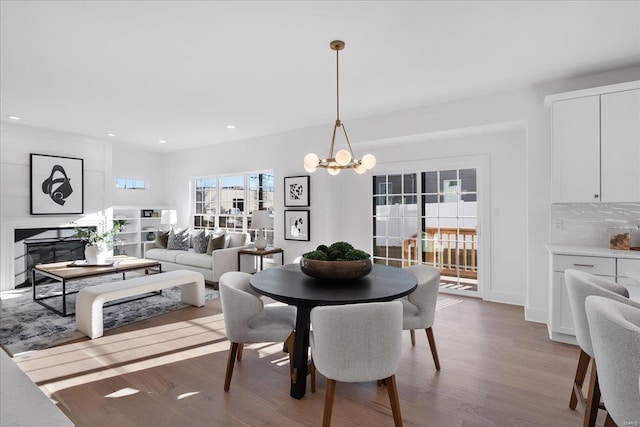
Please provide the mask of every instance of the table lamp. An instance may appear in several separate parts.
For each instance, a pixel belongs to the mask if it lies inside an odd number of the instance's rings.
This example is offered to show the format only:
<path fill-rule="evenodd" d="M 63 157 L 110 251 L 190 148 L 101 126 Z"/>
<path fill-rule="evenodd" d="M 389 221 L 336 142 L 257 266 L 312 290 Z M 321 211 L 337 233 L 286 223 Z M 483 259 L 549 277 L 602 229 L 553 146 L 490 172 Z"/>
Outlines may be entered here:
<path fill-rule="evenodd" d="M 267 241 L 264 235 L 264 229 L 268 227 L 269 223 L 269 215 L 267 210 L 254 210 L 252 213 L 252 228 L 257 228 L 255 243 L 255 247 L 260 250 L 264 250 L 267 246 Z"/>
<path fill-rule="evenodd" d="M 161 225 L 164 226 L 169 226 L 165 228 L 169 229 L 173 224 L 174 226 L 177 222 L 177 214 L 176 210 L 170 209 L 172 210 L 162 210 L 161 213 Z"/>

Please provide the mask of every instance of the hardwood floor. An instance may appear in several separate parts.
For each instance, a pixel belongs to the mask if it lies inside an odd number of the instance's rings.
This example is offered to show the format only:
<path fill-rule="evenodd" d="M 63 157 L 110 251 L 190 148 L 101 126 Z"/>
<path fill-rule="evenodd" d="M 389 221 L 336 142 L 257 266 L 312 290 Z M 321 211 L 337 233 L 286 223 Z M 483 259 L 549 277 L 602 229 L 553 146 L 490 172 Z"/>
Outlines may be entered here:
<path fill-rule="evenodd" d="M 319 373 L 316 393 L 308 392 L 301 401 L 289 397 L 288 360 L 280 344 L 246 345 L 242 361 L 236 363 L 229 393 L 222 392 L 229 344 L 225 337 L 220 301 L 215 299 L 202 308 L 189 308 L 107 332 L 102 338 L 77 342 L 21 356 L 14 360 L 58 405 L 77 426 L 248 426 L 265 425 L 288 426 L 319 426 L 322 422 L 326 380 Z M 523 321 L 523 308 L 455 296 L 460 302 L 437 310 L 434 331 L 442 369 L 436 372 L 425 332 L 416 330 L 417 345 L 411 348 L 409 331 L 404 333 L 402 359 L 396 378 L 403 421 L 405 426 L 579 426 L 582 422 L 582 412 L 569 410 L 568 404 L 579 353 L 578 347 L 553 342 L 548 339 L 546 326 Z M 393 421 L 387 390 L 373 382 L 358 384 L 338 383 L 332 419 L 334 426 L 392 426 Z M 442 294 L 441 299 L 452 298 Z"/>

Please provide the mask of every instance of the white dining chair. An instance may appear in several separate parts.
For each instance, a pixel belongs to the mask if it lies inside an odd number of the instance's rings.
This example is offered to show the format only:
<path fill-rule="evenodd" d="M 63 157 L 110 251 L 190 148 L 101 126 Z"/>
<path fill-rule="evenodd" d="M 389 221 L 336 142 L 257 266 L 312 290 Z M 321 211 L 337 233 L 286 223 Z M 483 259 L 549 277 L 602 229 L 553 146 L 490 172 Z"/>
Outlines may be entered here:
<path fill-rule="evenodd" d="M 236 358 L 239 362 L 242 357 L 244 343 L 279 342 L 285 342 L 295 329 L 296 308 L 292 306 L 265 306 L 259 295 L 250 288 L 250 274 L 241 272 L 227 272 L 220 277 L 219 287 L 226 333 L 230 342 L 230 348 L 225 379 L 224 390 L 228 392 Z"/>
<path fill-rule="evenodd" d="M 603 400 L 608 413 L 605 422 L 605 427 L 616 425 L 621 426 L 640 425 L 640 393 L 637 379 L 640 374 L 640 309 L 617 301 L 597 296 L 589 296 L 586 300 L 586 311 L 590 329 L 594 354 L 598 365 L 598 378 Z"/>
<path fill-rule="evenodd" d="M 388 391 L 395 426 L 402 426 L 402 421 L 395 378 L 399 364 L 401 352 L 402 314 L 402 304 L 398 301 L 373 303 L 316 307 L 311 312 L 311 322 L 313 330 L 310 334 L 310 342 L 313 361 L 318 372 L 327 377 L 327 382 L 323 420 L 323 426 L 329 426 L 331 421 L 336 382 L 361 382 L 385 379 Z"/>
<path fill-rule="evenodd" d="M 440 363 L 433 330 L 437 300 L 440 282 L 440 273 L 438 269 L 434 267 L 426 265 L 415 265 L 403 268 L 416 276 L 417 282 L 417 288 L 406 298 L 400 299 L 403 305 L 403 330 L 410 330 L 412 346 L 415 346 L 415 329 L 424 329 L 428 340 L 436 369 L 440 371 Z"/>
<path fill-rule="evenodd" d="M 639 307 L 640 305 L 628 299 L 628 292 L 625 287 L 605 278 L 581 271 L 572 269 L 567 269 L 564 274 L 568 297 L 570 303 L 577 343 L 581 349 L 575 376 L 572 387 L 572 391 L 569 405 L 571 409 L 575 409 L 578 402 L 585 410 L 585 426 L 593 427 L 596 421 L 598 409 L 600 408 L 600 398 L 601 394 L 598 384 L 598 374 L 597 361 L 594 357 L 590 331 L 585 305 L 586 298 L 591 295 L 596 295 Z M 582 388 L 587 371 L 591 363 L 591 376 L 589 382 L 587 397 L 585 398 L 582 392 Z"/>

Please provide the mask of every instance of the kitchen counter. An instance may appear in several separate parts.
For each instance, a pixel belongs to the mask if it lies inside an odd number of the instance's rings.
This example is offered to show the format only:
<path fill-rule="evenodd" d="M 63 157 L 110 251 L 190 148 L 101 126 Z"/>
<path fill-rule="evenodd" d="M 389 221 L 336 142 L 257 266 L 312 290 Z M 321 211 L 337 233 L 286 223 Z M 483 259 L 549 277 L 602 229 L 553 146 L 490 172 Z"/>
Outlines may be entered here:
<path fill-rule="evenodd" d="M 551 254 L 558 255 L 569 255 L 592 256 L 613 258 L 634 259 L 640 259 L 640 251 L 624 250 L 614 250 L 606 248 L 577 245 L 555 244 L 547 244 L 546 247 Z"/>

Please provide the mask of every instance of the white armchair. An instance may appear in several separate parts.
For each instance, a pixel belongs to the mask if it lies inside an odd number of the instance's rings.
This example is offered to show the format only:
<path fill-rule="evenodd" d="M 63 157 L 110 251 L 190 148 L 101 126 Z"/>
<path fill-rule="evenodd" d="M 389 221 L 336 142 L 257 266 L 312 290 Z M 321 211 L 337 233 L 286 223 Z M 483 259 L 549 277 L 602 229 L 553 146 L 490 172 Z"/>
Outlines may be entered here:
<path fill-rule="evenodd" d="M 242 272 L 226 272 L 220 279 L 219 284 L 220 294 L 227 337 L 231 341 L 225 380 L 224 390 L 228 392 L 236 358 L 240 362 L 242 355 L 244 343 L 277 342 L 285 342 L 295 327 L 296 313 L 296 308 L 291 306 L 264 306 L 259 294 L 251 289 L 249 280 L 252 275 Z"/>
<path fill-rule="evenodd" d="M 433 326 L 435 319 L 435 313 L 439 287 L 440 283 L 440 273 L 438 269 L 427 265 L 415 265 L 404 268 L 416 276 L 418 286 L 415 291 L 408 295 L 408 297 L 400 299 L 403 305 L 403 330 L 410 330 L 412 346 L 415 346 L 415 329 L 425 329 L 427 337 L 436 369 L 440 371 L 440 365 L 439 358 L 433 333 Z"/>

